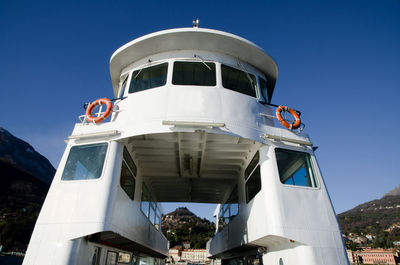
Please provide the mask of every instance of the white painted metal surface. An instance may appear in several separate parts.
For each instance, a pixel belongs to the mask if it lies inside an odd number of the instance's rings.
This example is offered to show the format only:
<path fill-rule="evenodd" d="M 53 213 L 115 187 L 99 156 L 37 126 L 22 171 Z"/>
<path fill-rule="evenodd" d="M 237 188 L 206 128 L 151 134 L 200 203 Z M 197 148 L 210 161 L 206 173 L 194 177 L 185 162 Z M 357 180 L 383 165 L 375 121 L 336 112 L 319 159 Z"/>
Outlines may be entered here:
<path fill-rule="evenodd" d="M 271 107 L 261 103 L 261 78 L 267 79 L 271 96 L 277 76 L 276 63 L 253 43 L 231 34 L 213 30 L 195 28 L 163 31 L 144 36 L 125 45 L 115 52 L 110 61 L 110 70 L 115 95 L 125 99 L 115 101 L 113 114 L 109 121 L 98 124 L 78 123 L 67 141 L 67 146 L 34 230 L 23 264 L 120 264 L 111 260 L 115 257 L 130 255 L 130 263 L 160 264 L 168 252 L 168 241 L 142 210 L 146 185 L 154 202 L 203 202 L 225 204 L 236 185 L 238 210 L 207 244 L 208 256 L 221 258 L 224 264 L 245 258 L 258 259 L 265 264 L 281 264 L 333 265 L 348 264 L 339 228 L 323 179 L 316 161 L 308 135 L 287 130 L 274 125 Z M 277 150 L 291 150 L 310 158 L 308 170 L 312 171 L 314 184 L 307 186 L 284 184 L 278 166 Z M 215 86 L 186 85 L 174 85 L 172 81 L 173 67 L 175 61 L 187 62 L 215 63 Z M 101 168 L 95 169 L 85 164 L 85 159 L 96 157 L 97 153 L 81 158 L 84 165 L 94 172 L 102 171 L 98 178 L 87 179 L 81 164 L 75 172 L 77 180 L 66 180 L 64 176 L 76 159 L 69 157 L 75 150 L 107 142 L 107 148 Z M 128 92 L 135 71 L 167 62 L 168 66 L 165 84 L 138 92 Z M 226 65 L 256 76 L 256 98 L 225 88 L 222 79 L 222 65 Z M 124 189 L 123 165 L 127 165 L 124 148 L 128 151 L 138 170 L 129 170 L 134 174 L 135 186 L 132 199 Z M 248 201 L 249 185 L 246 170 L 257 152 L 259 156 L 260 179 L 255 193 Z M 221 205 L 216 213 L 223 209 Z"/>

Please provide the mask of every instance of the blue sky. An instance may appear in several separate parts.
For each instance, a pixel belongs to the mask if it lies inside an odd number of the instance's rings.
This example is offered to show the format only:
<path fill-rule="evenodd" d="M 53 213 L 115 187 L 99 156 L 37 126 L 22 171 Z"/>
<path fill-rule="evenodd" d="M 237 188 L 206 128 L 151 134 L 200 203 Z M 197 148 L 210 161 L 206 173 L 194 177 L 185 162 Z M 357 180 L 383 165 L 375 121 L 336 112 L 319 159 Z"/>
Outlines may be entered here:
<path fill-rule="evenodd" d="M 330 1 L 126 1 L 11 1 L 0 0 L 0 85 L 1 93 L 0 104 L 3 110 L 0 116 L 0 125 L 15 135 L 27 141 L 57 166 L 65 146 L 64 140 L 71 133 L 78 116 L 83 114 L 83 103 L 102 97 L 113 97 L 108 65 L 111 54 L 126 42 L 146 34 L 165 29 L 180 27 L 190 27 L 192 19 L 198 17 L 200 21 L 200 27 L 222 30 L 241 36 L 259 45 L 276 60 L 279 68 L 279 76 L 272 102 L 293 107 L 302 111 L 302 119 L 313 142 L 319 147 L 316 154 L 336 211 L 340 213 L 366 201 L 382 197 L 385 193 L 400 183 L 398 150 L 400 150 L 398 113 L 400 90 L 400 0 L 370 1 L 366 0 Z M 210 219 L 214 206 L 203 205 L 191 210 Z M 173 207 L 166 206 L 166 211 Z"/>

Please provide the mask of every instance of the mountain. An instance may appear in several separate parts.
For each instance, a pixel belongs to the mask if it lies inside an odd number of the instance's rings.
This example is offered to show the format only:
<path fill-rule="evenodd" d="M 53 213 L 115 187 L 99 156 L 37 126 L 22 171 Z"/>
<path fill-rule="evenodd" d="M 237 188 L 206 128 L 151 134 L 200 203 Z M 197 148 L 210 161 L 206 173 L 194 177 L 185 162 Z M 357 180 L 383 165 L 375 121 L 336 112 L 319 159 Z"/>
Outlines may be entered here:
<path fill-rule="evenodd" d="M 340 214 L 337 217 L 342 231 L 346 236 L 345 240 L 351 241 L 350 243 L 356 243 L 359 245 L 368 245 L 376 247 L 392 247 L 394 241 L 400 241 L 400 185 L 386 194 L 380 199 L 370 201 L 357 206 L 350 210 Z"/>
<path fill-rule="evenodd" d="M 47 158 L 35 151 L 33 147 L 24 141 L 14 136 L 6 130 L 0 126 L 0 161 L 8 163 L 34 176 L 39 179 L 45 183 L 50 184 L 55 174 L 55 170 Z"/>
<path fill-rule="evenodd" d="M 54 168 L 46 158 L 38 153 L 27 143 L 17 138 L 7 131 L 0 127 L 0 179 L 1 183 L 0 188 L 0 243 L 3 247 L 3 251 L 25 251 L 35 224 L 37 218 L 55 172 Z"/>
<path fill-rule="evenodd" d="M 211 222 L 204 218 L 200 218 L 193 213 L 186 207 L 180 207 L 174 211 L 162 216 L 162 231 L 166 237 L 170 242 L 170 248 L 177 246 L 184 246 L 186 242 L 190 242 L 190 247 L 197 249 L 206 248 L 206 242 L 214 235 L 215 231 L 215 224 Z"/>

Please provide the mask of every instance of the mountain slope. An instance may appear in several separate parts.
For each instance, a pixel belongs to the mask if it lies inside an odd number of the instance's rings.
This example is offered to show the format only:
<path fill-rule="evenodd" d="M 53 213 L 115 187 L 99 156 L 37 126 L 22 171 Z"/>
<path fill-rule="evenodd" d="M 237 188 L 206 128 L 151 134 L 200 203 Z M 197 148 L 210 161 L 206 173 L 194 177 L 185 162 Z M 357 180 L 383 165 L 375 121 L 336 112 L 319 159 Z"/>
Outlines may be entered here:
<path fill-rule="evenodd" d="M 11 164 L 25 171 L 38 178 L 45 183 L 50 184 L 52 180 L 55 173 L 55 169 L 48 160 L 48 159 L 43 156 L 35 151 L 33 147 L 24 141 L 14 136 L 6 130 L 0 126 L 0 160 Z"/>
<path fill-rule="evenodd" d="M 380 199 L 367 202 L 357 206 L 350 210 L 340 214 L 337 217 L 342 231 L 350 241 L 356 242 L 358 246 L 361 245 L 368 245 L 376 247 L 392 247 L 394 241 L 400 241 L 400 197 L 399 190 L 400 186 L 398 186 L 393 190 Z"/>
<path fill-rule="evenodd" d="M 19 139 L 4 129 L 0 127 L 0 227 L 0 243 L 3 247 L 3 251 L 25 251 L 35 224 L 37 218 L 55 172 L 55 170 L 48 160 L 37 152 L 27 143 Z"/>

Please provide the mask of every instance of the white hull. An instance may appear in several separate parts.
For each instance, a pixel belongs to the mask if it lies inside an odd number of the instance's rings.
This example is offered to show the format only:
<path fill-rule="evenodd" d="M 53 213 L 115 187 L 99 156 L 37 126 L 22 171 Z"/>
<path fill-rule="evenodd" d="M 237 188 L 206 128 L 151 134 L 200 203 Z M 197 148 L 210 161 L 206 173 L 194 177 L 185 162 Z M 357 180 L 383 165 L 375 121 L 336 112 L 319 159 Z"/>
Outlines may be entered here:
<path fill-rule="evenodd" d="M 199 202 L 220 204 L 219 230 L 207 245 L 208 257 L 222 259 L 224 264 L 235 264 L 246 258 L 270 264 L 340 265 L 348 263 L 337 220 L 309 140 L 307 135 L 275 127 L 270 107 L 259 102 L 270 101 L 277 76 L 276 63 L 258 47 L 242 38 L 222 32 L 194 28 L 172 30 L 152 34 L 138 39 L 120 48 L 112 57 L 110 67 L 115 95 L 127 97 L 115 102 L 110 122 L 95 124 L 80 123 L 75 126 L 35 227 L 23 264 L 161 264 L 168 253 L 168 242 L 160 231 L 160 202 Z M 177 85 L 177 82 L 189 82 L 187 78 L 175 79 L 175 61 L 203 72 L 195 76 L 216 74 L 207 85 Z M 235 71 L 249 79 L 255 91 L 241 92 L 226 88 L 228 74 Z M 162 85 L 135 91 L 131 87 L 151 85 L 155 78 Z M 262 79 L 268 80 L 266 89 L 262 90 Z M 304 175 L 300 182 L 296 179 L 300 173 Z M 165 78 L 159 74 L 165 69 Z"/>

